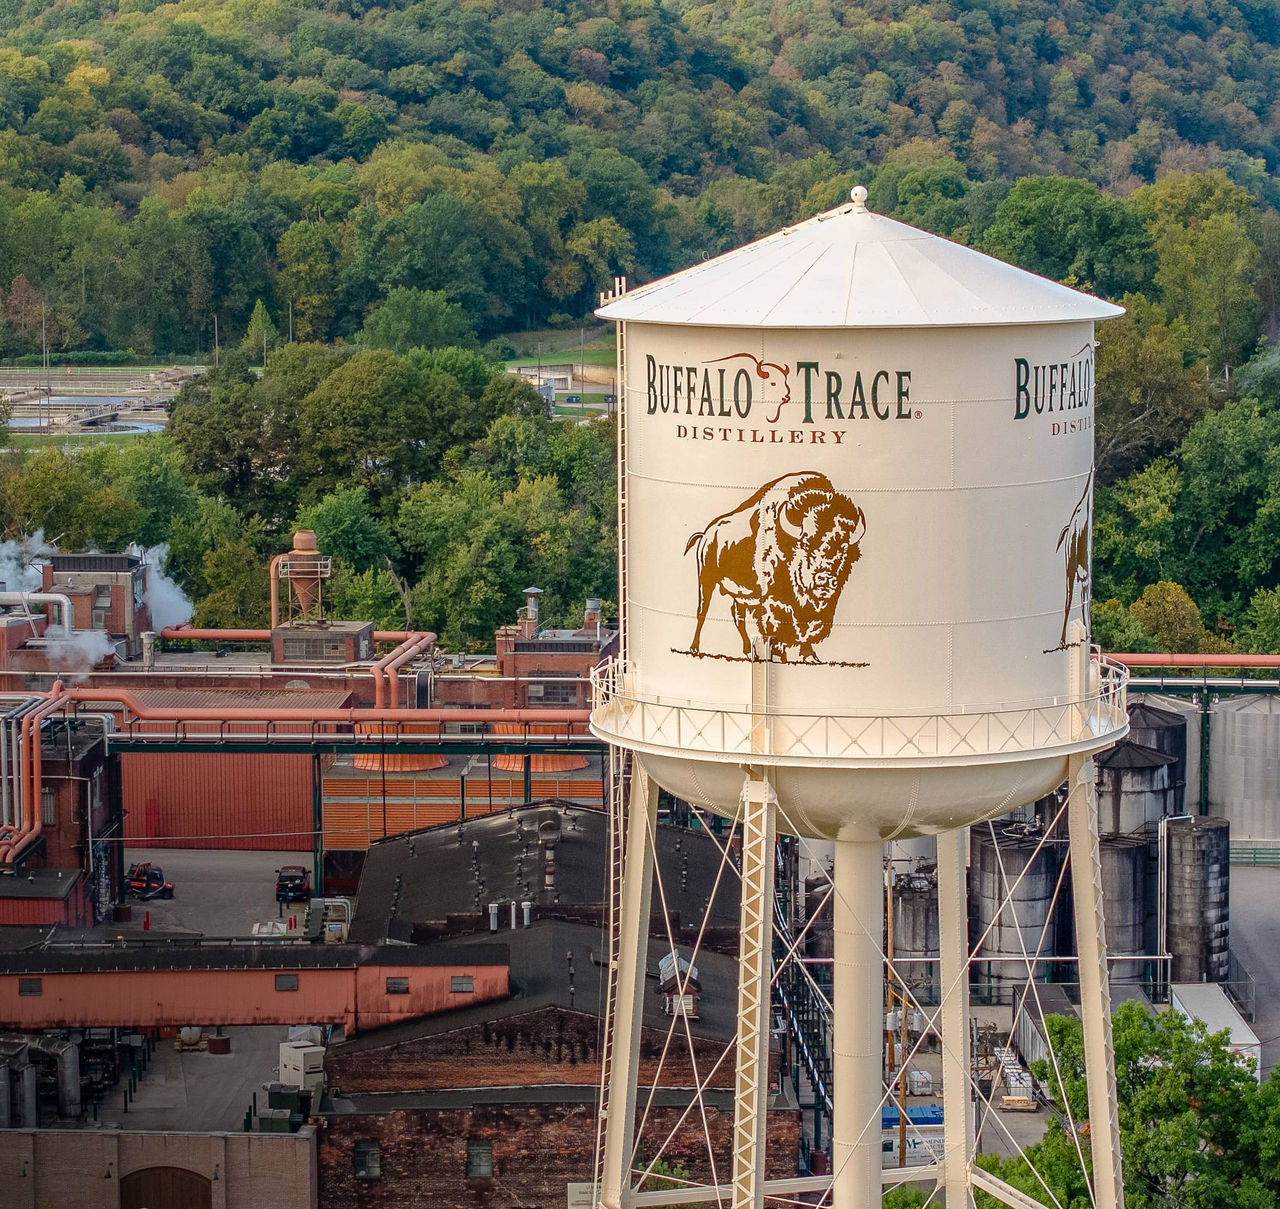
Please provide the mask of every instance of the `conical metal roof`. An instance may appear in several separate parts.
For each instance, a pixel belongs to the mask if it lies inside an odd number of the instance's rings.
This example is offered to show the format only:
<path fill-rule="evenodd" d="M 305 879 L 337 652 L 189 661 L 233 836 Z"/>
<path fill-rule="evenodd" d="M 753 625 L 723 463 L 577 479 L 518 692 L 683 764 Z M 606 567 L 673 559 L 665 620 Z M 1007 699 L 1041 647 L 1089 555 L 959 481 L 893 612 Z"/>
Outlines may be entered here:
<path fill-rule="evenodd" d="M 866 210 L 864 189 L 858 187 L 850 203 L 628 293 L 596 310 L 600 317 L 612 320 L 740 328 L 909 328 L 1042 324 L 1103 319 L 1121 315 L 1124 309 L 937 236 Z"/>

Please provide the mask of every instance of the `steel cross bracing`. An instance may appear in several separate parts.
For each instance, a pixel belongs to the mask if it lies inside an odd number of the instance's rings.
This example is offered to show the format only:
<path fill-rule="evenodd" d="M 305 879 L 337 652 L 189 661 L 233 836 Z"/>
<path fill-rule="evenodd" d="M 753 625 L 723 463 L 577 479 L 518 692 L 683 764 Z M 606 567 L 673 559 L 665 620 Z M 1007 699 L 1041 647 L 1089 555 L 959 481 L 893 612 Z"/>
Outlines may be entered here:
<path fill-rule="evenodd" d="M 773 886 L 776 828 L 776 797 L 767 779 L 750 775 L 744 785 L 742 797 L 742 864 L 741 875 L 737 1049 L 733 1149 L 733 1209 L 759 1209 L 763 1202 L 764 1156 L 770 991 L 772 961 L 770 923 L 774 907 Z"/>
<path fill-rule="evenodd" d="M 1095 765 L 1090 757 L 1078 756 L 1071 759 L 1069 767 L 1069 836 L 1085 1055 L 1095 1200 L 1100 1209 L 1123 1209 L 1124 1194 L 1106 947 L 1098 831 Z"/>

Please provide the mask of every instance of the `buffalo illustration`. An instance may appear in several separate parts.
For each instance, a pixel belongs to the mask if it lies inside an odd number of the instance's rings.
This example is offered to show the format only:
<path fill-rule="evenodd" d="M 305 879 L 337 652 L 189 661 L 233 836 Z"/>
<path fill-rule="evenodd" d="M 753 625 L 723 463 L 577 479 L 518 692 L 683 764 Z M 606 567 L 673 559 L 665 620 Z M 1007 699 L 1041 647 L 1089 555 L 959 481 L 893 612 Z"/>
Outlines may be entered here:
<path fill-rule="evenodd" d="M 860 556 L 859 542 L 866 530 L 863 512 L 821 473 L 802 472 L 785 475 L 761 487 L 738 507 L 718 517 L 690 538 L 684 553 L 697 549 L 698 581 L 698 615 L 690 653 L 699 654 L 701 634 L 714 593 L 718 588 L 728 599 L 745 657 L 752 658 L 752 629 L 767 647 L 766 658 L 776 655 L 780 662 L 788 662 L 793 647 L 800 662 L 819 663 L 813 647 L 830 633 L 838 600 L 853 566 Z"/>
<path fill-rule="evenodd" d="M 1084 492 L 1074 508 L 1070 519 L 1060 533 L 1056 549 L 1064 555 L 1066 589 L 1062 628 L 1058 650 L 1068 649 L 1067 637 L 1073 601 L 1078 587 L 1086 634 L 1090 628 L 1090 609 L 1093 471 L 1086 480 Z"/>

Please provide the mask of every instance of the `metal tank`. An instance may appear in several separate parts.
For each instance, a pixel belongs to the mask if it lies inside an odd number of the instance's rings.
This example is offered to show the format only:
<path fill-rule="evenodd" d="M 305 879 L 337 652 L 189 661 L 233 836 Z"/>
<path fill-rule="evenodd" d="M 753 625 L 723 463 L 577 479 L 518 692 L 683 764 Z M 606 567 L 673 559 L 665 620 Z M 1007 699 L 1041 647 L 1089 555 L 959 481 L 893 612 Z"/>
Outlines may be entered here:
<path fill-rule="evenodd" d="M 1104 895 L 1107 949 L 1110 957 L 1135 956 L 1139 961 L 1111 961 L 1112 981 L 1134 983 L 1142 981 L 1146 975 L 1148 898 L 1147 877 L 1150 844 L 1146 838 L 1124 835 L 1102 839 L 1100 846 L 1102 885 Z"/>
<path fill-rule="evenodd" d="M 643 984 L 640 933 L 648 916 L 646 821 L 656 810 L 657 787 L 739 822 L 742 829 L 742 927 L 732 1189 L 723 1195 L 738 1209 L 760 1204 L 774 831 L 834 842 L 833 1209 L 879 1205 L 884 841 L 937 834 L 942 985 L 965 983 L 964 857 L 958 829 L 1037 799 L 1071 778 L 1080 868 L 1097 863 L 1090 756 L 1125 734 L 1125 672 L 1088 651 L 1093 502 L 1094 324 L 1121 309 L 869 211 L 860 188 L 851 203 L 633 292 L 620 280 L 597 314 L 617 322 L 621 397 L 619 468 L 621 656 L 595 673 L 592 731 L 633 754 L 643 775 L 634 778 L 621 913 L 616 1063 L 611 1074 L 600 1204 L 616 1209 L 624 1202 L 636 1100 L 628 1057 L 636 1051 Z M 948 1187 L 969 1188 L 974 1120 L 967 1094 L 968 1004 L 961 993 L 942 1002 Z M 1106 1049 L 1104 1012 L 1090 1014 L 1091 1072 Z M 1090 1103 L 1096 1119 L 1111 1119 L 1104 1078 Z M 1099 1150 L 1097 1183 L 1118 1187 L 1118 1173 Z M 1095 908 L 1083 929 L 1099 942 Z"/>
<path fill-rule="evenodd" d="M 994 1001 L 1006 1001 L 1014 988 L 1027 981 L 1027 957 L 1037 980 L 1046 977 L 1049 967 L 1048 959 L 1057 955 L 1056 929 L 1051 910 L 1062 867 L 1064 844 L 1038 845 L 1039 835 L 1015 824 L 995 825 L 995 836 L 987 825 L 975 829 L 971 834 L 970 890 L 973 896 L 977 946 L 974 967 L 975 980 Z M 982 961 L 982 957 L 1003 959 Z"/>
<path fill-rule="evenodd" d="M 1171 779 L 1177 761 L 1174 756 L 1126 739 L 1097 757 L 1100 834 L 1104 836 L 1153 836 L 1161 818 L 1173 813 Z"/>
<path fill-rule="evenodd" d="M 1233 840 L 1240 844 L 1273 844 L 1280 839 L 1280 716 L 1280 697 L 1259 694 L 1216 699 L 1210 715 L 1210 765 L 1209 808 L 1213 814 L 1230 822 Z"/>
<path fill-rule="evenodd" d="M 1172 793 L 1167 814 L 1182 814 L 1187 778 L 1188 744 L 1188 718 L 1185 709 L 1179 710 L 1164 708 L 1150 697 L 1131 697 L 1128 709 L 1130 725 L 1128 740 L 1173 757 L 1174 763 L 1170 771 L 1170 788 Z M 1197 746 L 1193 754 L 1198 762 L 1199 754 Z"/>
<path fill-rule="evenodd" d="M 1175 983 L 1227 980 L 1229 965 L 1230 921 L 1229 899 L 1231 826 L 1226 818 L 1185 816 L 1168 820 L 1165 824 L 1162 898 L 1166 948 L 1172 958 L 1169 979 Z"/>
<path fill-rule="evenodd" d="M 1171 805 L 1171 814 L 1199 813 L 1201 798 L 1202 735 L 1204 718 L 1200 701 L 1196 698 L 1156 693 L 1144 693 L 1130 698 L 1131 702 L 1135 699 L 1179 718 L 1185 726 L 1185 759 L 1181 767 L 1185 785 L 1174 785 L 1174 799 Z M 1176 738 L 1149 742 L 1137 733 L 1136 739 L 1160 750 L 1167 750 L 1166 744 L 1176 743 Z M 1166 753 L 1177 755 L 1176 751 Z"/>
<path fill-rule="evenodd" d="M 940 931 L 936 866 L 923 865 L 910 872 L 895 872 L 892 885 L 893 911 L 894 962 L 898 974 L 906 982 L 922 1005 L 934 1005 L 938 1000 L 937 960 L 940 952 Z"/>

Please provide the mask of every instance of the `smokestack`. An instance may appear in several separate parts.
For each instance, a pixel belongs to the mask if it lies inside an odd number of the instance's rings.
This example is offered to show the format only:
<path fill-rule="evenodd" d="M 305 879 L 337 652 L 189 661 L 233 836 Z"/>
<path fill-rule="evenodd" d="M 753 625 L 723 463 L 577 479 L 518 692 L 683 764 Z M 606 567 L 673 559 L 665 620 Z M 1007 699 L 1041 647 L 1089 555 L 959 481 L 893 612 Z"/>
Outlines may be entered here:
<path fill-rule="evenodd" d="M 529 587 L 524 590 L 526 604 L 519 614 L 520 637 L 527 640 L 536 637 L 539 629 L 539 598 L 543 593 L 542 589 L 535 587 Z"/>
<path fill-rule="evenodd" d="M 143 669 L 149 671 L 154 670 L 155 662 L 155 642 L 156 636 L 153 631 L 145 631 L 141 634 L 143 665 Z"/>
<path fill-rule="evenodd" d="M 588 598 L 585 603 L 582 631 L 589 634 L 593 633 L 599 638 L 601 626 L 601 600 L 597 598 Z"/>

